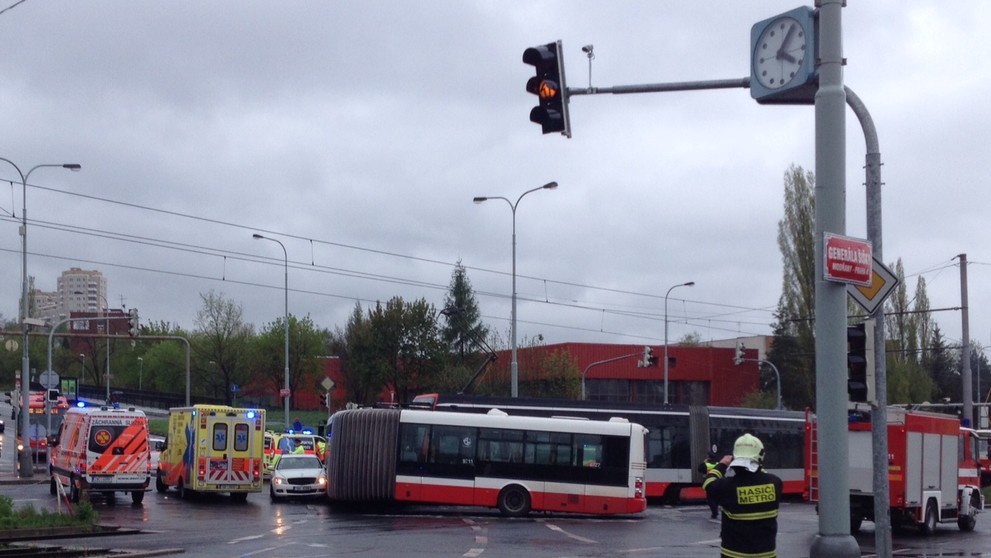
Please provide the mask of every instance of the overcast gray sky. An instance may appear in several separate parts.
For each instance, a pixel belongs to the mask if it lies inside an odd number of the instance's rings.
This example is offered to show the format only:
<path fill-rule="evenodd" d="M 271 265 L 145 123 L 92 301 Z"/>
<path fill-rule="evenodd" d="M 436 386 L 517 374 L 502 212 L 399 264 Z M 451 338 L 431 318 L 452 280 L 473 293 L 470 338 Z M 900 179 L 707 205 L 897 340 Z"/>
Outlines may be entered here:
<path fill-rule="evenodd" d="M 670 340 L 694 331 L 707 340 L 768 333 L 781 289 L 782 263 L 775 236 L 782 213 L 783 174 L 792 164 L 815 170 L 813 107 L 760 106 L 746 89 L 572 98 L 573 138 L 545 135 L 527 117 L 536 100 L 523 89 L 533 69 L 520 61 L 524 48 L 562 39 L 569 87 L 587 87 L 590 67 L 581 46 L 594 44 L 591 81 L 600 86 L 748 77 L 751 24 L 803 4 L 781 1 L 360 1 L 348 2 L 5 0 L 0 18 L 0 154 L 26 170 L 38 163 L 80 162 L 81 173 L 41 168 L 28 180 L 29 272 L 43 290 L 54 290 L 59 273 L 73 266 L 100 270 L 108 277 L 111 306 L 139 307 L 143 320 L 162 320 L 192 329 L 202 294 L 212 290 L 242 304 L 246 319 L 260 327 L 283 314 L 283 253 L 276 243 L 251 239 L 256 231 L 284 242 L 289 258 L 289 311 L 327 328 L 342 327 L 357 300 L 366 307 L 397 296 L 442 304 L 456 261 L 466 265 L 485 320 L 507 343 L 510 319 L 512 213 L 504 201 L 472 204 L 475 195 L 515 197 L 552 179 L 561 186 L 524 197 L 516 214 L 520 338 L 542 336 L 546 342 L 661 343 L 664 335 L 664 295 L 672 285 L 695 280 L 695 287 L 675 289 L 669 298 Z M 959 253 L 968 254 L 971 338 L 991 345 L 988 166 L 989 120 L 991 3 L 980 0 L 851 0 L 842 13 L 846 84 L 865 102 L 876 123 L 882 152 L 884 260 L 903 259 L 911 292 L 924 276 L 932 308 L 960 307 Z M 21 186 L 14 168 L 0 162 L 0 314 L 15 319 L 20 287 Z M 863 134 L 854 115 L 847 112 L 847 235 L 865 237 Z M 934 314 L 951 343 L 960 342 L 960 311 Z"/>

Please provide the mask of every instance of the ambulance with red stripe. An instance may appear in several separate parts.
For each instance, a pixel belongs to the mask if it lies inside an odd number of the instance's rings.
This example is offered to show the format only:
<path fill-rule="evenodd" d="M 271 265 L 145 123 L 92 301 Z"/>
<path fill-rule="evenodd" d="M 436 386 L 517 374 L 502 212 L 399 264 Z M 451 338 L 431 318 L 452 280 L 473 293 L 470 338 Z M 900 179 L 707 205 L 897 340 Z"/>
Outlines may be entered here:
<path fill-rule="evenodd" d="M 156 488 L 161 493 L 175 486 L 181 499 L 187 498 L 192 493 L 229 493 L 234 501 L 244 502 L 250 492 L 261 492 L 263 488 L 263 459 L 265 423 L 265 410 L 212 405 L 195 405 L 190 407 L 170 409 L 167 436 L 159 457 Z"/>
<path fill-rule="evenodd" d="M 82 494 L 102 493 L 109 503 L 114 503 L 115 492 L 130 492 L 133 503 L 140 505 L 149 486 L 151 470 L 148 421 L 144 412 L 131 408 L 125 409 L 103 406 L 84 408 L 75 407 L 68 410 L 57 435 L 53 438 L 50 465 L 50 492 L 57 495 L 60 482 L 72 502 L 78 502 Z"/>

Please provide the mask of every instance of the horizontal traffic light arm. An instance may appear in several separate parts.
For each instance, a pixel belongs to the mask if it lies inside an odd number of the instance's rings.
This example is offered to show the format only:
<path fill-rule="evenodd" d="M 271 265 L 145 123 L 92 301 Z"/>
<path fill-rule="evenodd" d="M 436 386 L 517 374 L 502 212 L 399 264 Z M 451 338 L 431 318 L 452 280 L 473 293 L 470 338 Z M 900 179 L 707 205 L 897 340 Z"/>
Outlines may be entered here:
<path fill-rule="evenodd" d="M 750 88 L 750 76 L 745 78 L 722 80 L 679 82 L 633 85 L 606 87 L 574 88 L 567 88 L 567 96 L 607 94 L 624 94 L 683 91 L 740 88 Z"/>

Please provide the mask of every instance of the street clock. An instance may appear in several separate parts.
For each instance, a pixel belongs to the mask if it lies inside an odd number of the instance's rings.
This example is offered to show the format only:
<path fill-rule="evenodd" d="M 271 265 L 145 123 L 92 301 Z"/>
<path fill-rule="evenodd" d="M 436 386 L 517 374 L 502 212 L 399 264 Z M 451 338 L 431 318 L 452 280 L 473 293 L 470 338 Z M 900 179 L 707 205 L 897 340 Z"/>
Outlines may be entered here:
<path fill-rule="evenodd" d="M 817 27 L 816 12 L 810 7 L 800 7 L 752 25 L 750 47 L 751 71 L 750 82 L 751 96 L 760 104 L 813 104 L 818 85 L 818 76 L 816 67 L 817 49 Z"/>

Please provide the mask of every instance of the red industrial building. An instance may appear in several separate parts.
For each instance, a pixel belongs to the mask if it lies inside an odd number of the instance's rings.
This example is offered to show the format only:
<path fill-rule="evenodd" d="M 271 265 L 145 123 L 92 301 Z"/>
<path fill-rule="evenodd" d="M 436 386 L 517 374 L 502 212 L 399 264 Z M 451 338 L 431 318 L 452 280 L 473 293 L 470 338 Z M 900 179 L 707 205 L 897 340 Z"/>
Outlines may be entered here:
<path fill-rule="evenodd" d="M 661 405 L 664 401 L 664 345 L 646 346 L 654 358 L 651 366 L 643 366 L 645 345 L 622 345 L 587 343 L 561 343 L 518 350 L 520 394 L 526 394 L 525 384 L 551 379 L 542 377 L 540 364 L 556 353 L 567 353 L 583 374 L 586 399 L 606 401 L 627 401 Z M 745 361 L 739 365 L 734 364 L 735 348 L 672 345 L 668 347 L 668 402 L 674 404 L 738 406 L 746 396 L 759 390 L 759 368 L 757 362 L 757 349 L 745 349 Z M 511 351 L 498 351 L 498 359 L 487 373 L 489 381 L 509 383 Z"/>

